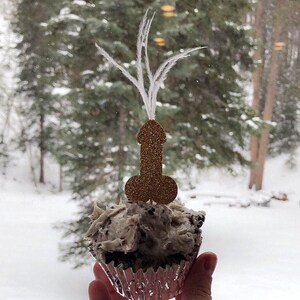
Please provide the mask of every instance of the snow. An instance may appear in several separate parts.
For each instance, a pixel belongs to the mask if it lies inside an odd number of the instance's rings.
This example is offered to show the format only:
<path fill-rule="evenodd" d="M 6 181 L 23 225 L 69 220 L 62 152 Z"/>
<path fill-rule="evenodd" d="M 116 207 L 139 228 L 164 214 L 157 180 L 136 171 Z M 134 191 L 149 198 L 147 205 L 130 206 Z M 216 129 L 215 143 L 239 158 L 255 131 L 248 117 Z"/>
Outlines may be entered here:
<path fill-rule="evenodd" d="M 252 121 L 254 120 L 247 120 L 245 123 L 254 129 L 258 129 L 260 127 L 255 123 Z"/>
<path fill-rule="evenodd" d="M 52 88 L 52 95 L 59 95 L 64 96 L 71 92 L 71 89 L 66 87 L 56 87 Z"/>
<path fill-rule="evenodd" d="M 205 172 L 199 175 L 193 174 L 195 189 L 181 190 L 180 195 L 188 207 L 206 211 L 207 218 L 203 228 L 203 242 L 201 251 L 212 251 L 217 253 L 219 259 L 213 282 L 213 300 L 230 300 L 234 299 L 251 300 L 284 299 L 291 300 L 300 298 L 300 289 L 299 285 L 300 271 L 299 255 L 300 251 L 300 237 L 299 233 L 300 221 L 300 187 L 298 183 L 300 172 L 299 167 L 290 171 L 284 164 L 286 156 L 267 161 L 264 193 L 257 194 L 247 189 L 248 172 L 237 170 L 238 176 L 229 176 L 226 172 L 214 169 Z M 52 227 L 60 221 L 69 220 L 76 211 L 76 207 L 70 200 L 70 192 L 55 193 L 57 184 L 54 180 L 58 171 L 57 166 L 48 163 L 46 173 L 51 174 L 52 181 L 45 186 L 33 187 L 29 164 L 25 155 L 16 154 L 5 173 L 0 176 L 0 255 L 1 259 L 0 278 L 0 299 L 5 300 L 64 300 L 68 299 L 77 300 L 87 299 L 87 287 L 92 278 L 92 258 L 89 266 L 74 271 L 68 263 L 63 263 L 58 260 L 58 244 L 62 234 Z M 230 207 L 231 202 L 245 202 L 251 198 L 272 193 L 287 192 L 289 200 L 285 202 L 272 200 L 270 207 L 261 207 L 251 206 L 246 208 Z M 190 198 L 194 193 L 197 198 Z"/>
<path fill-rule="evenodd" d="M 35 188 L 31 180 L 30 168 L 26 156 L 23 155 L 12 163 L 5 175 L 1 175 L 0 182 L 1 189 L 0 196 L 0 255 L 1 259 L 0 278 L 0 299 L 5 300 L 27 300 L 56 299 L 60 300 L 73 299 L 87 299 L 86 290 L 89 282 L 92 278 L 91 268 L 87 267 L 79 270 L 72 270 L 70 264 L 58 262 L 58 243 L 62 234 L 52 228 L 59 221 L 70 219 L 76 208 L 69 200 L 70 196 L 69 192 L 57 193 L 51 192 L 51 185 Z M 47 171 L 55 177 L 57 170 L 53 167 Z"/>
<path fill-rule="evenodd" d="M 74 4 L 75 4 L 79 6 L 83 6 L 87 5 L 86 1 L 80 0 L 74 0 L 73 3 Z"/>
<path fill-rule="evenodd" d="M 73 57 L 73 54 L 65 50 L 58 50 L 57 52 L 63 55 L 64 56 Z"/>
<path fill-rule="evenodd" d="M 94 71 L 92 70 L 86 70 L 82 72 L 81 73 L 82 76 L 89 75 L 93 75 L 94 73 Z"/>
<path fill-rule="evenodd" d="M 219 262 L 214 276 L 213 289 L 213 300 L 237 299 L 248 300 L 282 299 L 293 300 L 300 299 L 300 262 L 299 258 L 300 248 L 300 237 L 299 233 L 300 219 L 300 189 L 299 185 L 300 169 L 290 170 L 284 164 L 286 157 L 282 156 L 268 161 L 266 165 L 265 188 L 263 192 L 257 194 L 246 189 L 248 177 L 248 173 L 242 173 L 235 177 L 231 177 L 218 170 L 206 172 L 198 179 L 200 183 L 196 185 L 196 189 L 206 196 L 187 201 L 187 206 L 193 209 L 204 209 L 208 215 L 203 230 L 203 240 L 202 251 L 212 251 L 218 254 Z M 253 196 L 259 199 L 264 194 L 287 192 L 290 201 L 284 202 L 275 200 L 271 201 L 270 207 L 261 207 L 251 206 L 247 208 L 229 207 L 235 196 L 244 204 Z M 223 197 L 225 205 L 218 199 L 210 198 L 208 193 L 234 197 L 230 199 Z M 205 201 L 212 203 L 209 207 L 204 205 Z"/>
<path fill-rule="evenodd" d="M 84 22 L 84 19 L 75 14 L 71 13 L 71 9 L 69 7 L 65 7 L 61 9 L 59 15 L 56 17 L 51 18 L 47 26 L 50 24 L 52 24 L 64 21 L 75 21 Z M 78 3 L 73 3 L 76 4 L 78 5 Z M 44 24 L 43 26 L 45 26 Z"/>

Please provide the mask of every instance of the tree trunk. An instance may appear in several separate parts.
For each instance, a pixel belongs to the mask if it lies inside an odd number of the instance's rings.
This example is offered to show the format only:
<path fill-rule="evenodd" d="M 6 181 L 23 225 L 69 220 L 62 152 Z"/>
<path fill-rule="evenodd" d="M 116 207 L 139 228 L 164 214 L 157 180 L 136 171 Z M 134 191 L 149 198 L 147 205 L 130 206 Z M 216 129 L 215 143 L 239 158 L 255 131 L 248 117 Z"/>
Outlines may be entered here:
<path fill-rule="evenodd" d="M 40 171 L 39 182 L 41 183 L 45 183 L 44 168 L 45 147 L 45 142 L 44 125 L 44 116 L 42 113 L 40 116 L 40 141 L 39 145 L 40 151 Z"/>
<path fill-rule="evenodd" d="M 264 0 L 260 0 L 257 4 L 255 16 L 255 38 L 258 44 L 255 52 L 253 56 L 253 59 L 255 63 L 259 62 L 259 64 L 255 69 L 252 75 L 253 85 L 253 96 L 252 107 L 255 112 L 259 113 L 259 106 L 260 94 L 261 82 L 262 70 L 261 66 L 262 54 L 262 22 L 264 11 Z M 255 184 L 257 172 L 258 148 L 258 137 L 254 135 L 251 137 L 250 148 L 251 162 L 254 163 L 250 173 L 249 188 L 251 189 Z"/>
<path fill-rule="evenodd" d="M 62 192 L 63 188 L 63 182 L 62 184 L 63 180 L 63 175 L 62 166 L 63 165 L 59 164 L 59 187 L 58 191 L 61 192 Z"/>
<path fill-rule="evenodd" d="M 274 42 L 278 41 L 280 36 L 280 18 L 278 15 L 278 9 L 275 17 L 275 21 L 273 33 L 273 48 L 271 54 L 271 60 L 267 86 L 266 96 L 264 109 L 263 116 L 263 120 L 267 122 L 271 122 L 273 107 L 274 100 L 276 93 L 276 85 L 278 66 L 278 51 L 274 47 Z M 262 133 L 260 138 L 259 145 L 257 164 L 255 178 L 255 184 L 256 190 L 262 189 L 263 175 L 264 171 L 264 167 L 267 150 L 270 129 L 267 127 L 262 130 Z"/>

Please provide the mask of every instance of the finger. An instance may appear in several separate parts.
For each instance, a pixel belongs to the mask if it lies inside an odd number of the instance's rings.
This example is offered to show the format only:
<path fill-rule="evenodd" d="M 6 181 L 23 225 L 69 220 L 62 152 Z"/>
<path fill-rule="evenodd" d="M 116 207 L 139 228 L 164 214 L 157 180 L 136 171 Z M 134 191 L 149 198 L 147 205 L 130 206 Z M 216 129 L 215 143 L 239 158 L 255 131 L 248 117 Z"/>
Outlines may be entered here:
<path fill-rule="evenodd" d="M 93 268 L 93 271 L 96 279 L 102 282 L 111 297 L 112 300 L 119 300 L 126 299 L 121 296 L 116 292 L 107 276 L 101 266 L 97 263 L 96 262 Z"/>
<path fill-rule="evenodd" d="M 107 277 L 107 276 L 102 268 L 99 264 L 100 263 L 95 263 L 93 268 L 93 272 L 96 279 L 103 281 L 101 282 L 108 281 L 110 280 Z"/>
<path fill-rule="evenodd" d="M 89 297 L 90 300 L 110 300 L 111 298 L 105 286 L 102 282 L 98 280 L 95 280 L 90 283 L 88 291 Z"/>
<path fill-rule="evenodd" d="M 189 273 L 184 285 L 183 292 L 181 296 L 181 300 L 211 300 L 211 291 L 212 275 L 215 269 L 217 262 L 217 256 L 211 252 L 207 252 L 200 255 L 195 262 Z"/>
<path fill-rule="evenodd" d="M 107 289 L 110 293 L 114 291 L 114 290 L 113 286 L 112 286 L 110 281 L 106 274 L 102 268 L 98 263 L 95 263 L 93 269 L 94 274 L 96 279 L 101 281 L 106 287 Z"/>

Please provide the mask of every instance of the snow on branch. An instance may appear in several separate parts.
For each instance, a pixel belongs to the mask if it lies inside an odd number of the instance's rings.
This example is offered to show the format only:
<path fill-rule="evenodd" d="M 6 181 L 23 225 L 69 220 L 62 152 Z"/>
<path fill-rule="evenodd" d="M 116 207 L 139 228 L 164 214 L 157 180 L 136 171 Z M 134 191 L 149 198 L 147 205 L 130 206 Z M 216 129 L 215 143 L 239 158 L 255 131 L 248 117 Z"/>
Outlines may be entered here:
<path fill-rule="evenodd" d="M 148 54 L 148 39 L 151 26 L 155 13 L 153 13 L 152 17 L 148 19 L 148 10 L 147 10 L 140 24 L 137 42 L 137 64 L 136 62 L 137 70 L 137 78 L 133 77 L 126 69 L 119 64 L 100 46 L 96 42 L 96 46 L 102 56 L 104 56 L 107 60 L 121 71 L 125 77 L 129 79 L 132 84 L 137 88 L 143 100 L 147 113 L 149 119 L 155 119 L 156 103 L 159 89 L 167 77 L 168 73 L 177 61 L 188 56 L 194 51 L 205 48 L 206 47 L 199 47 L 188 49 L 174 55 L 161 64 L 153 76 L 151 69 Z M 146 71 L 149 81 L 148 93 L 146 92 L 145 87 L 143 67 L 143 48 L 144 50 L 144 58 Z"/>

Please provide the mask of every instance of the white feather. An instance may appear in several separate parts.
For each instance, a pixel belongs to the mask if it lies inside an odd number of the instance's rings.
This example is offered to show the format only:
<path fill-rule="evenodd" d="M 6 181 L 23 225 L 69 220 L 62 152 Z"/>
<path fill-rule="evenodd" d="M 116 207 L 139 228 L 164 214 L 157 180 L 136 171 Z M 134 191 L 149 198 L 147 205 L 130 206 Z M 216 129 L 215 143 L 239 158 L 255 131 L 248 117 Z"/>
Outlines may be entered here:
<path fill-rule="evenodd" d="M 103 48 L 96 43 L 95 44 L 101 55 L 105 57 L 108 61 L 120 70 L 125 76 L 126 77 L 137 87 L 138 87 L 138 83 L 136 79 L 124 68 L 115 61 Z"/>
<path fill-rule="evenodd" d="M 139 27 L 139 31 L 137 39 L 137 61 L 136 65 L 137 69 L 137 79 L 140 93 L 142 93 L 142 96 L 147 112 L 151 112 L 151 104 L 147 95 L 145 91 L 144 82 L 143 72 L 142 59 L 142 54 L 143 46 L 145 35 L 147 24 L 147 18 L 148 10 L 147 10 L 141 22 Z M 149 113 L 148 116 L 150 118 Z"/>
<path fill-rule="evenodd" d="M 149 81 L 149 85 L 150 87 L 153 83 L 153 75 L 151 70 L 150 65 L 148 54 L 148 39 L 151 26 L 153 20 L 155 15 L 155 13 L 153 13 L 152 17 L 149 21 L 148 19 L 147 25 L 145 31 L 144 47 L 145 49 L 145 61 L 146 69 Z M 154 105 L 152 96 L 149 92 L 148 94 L 148 98 L 150 102 L 151 112 L 151 116 L 154 120 L 155 116 L 155 111 L 152 109 Z"/>
<path fill-rule="evenodd" d="M 148 20 L 145 32 L 145 38 L 144 42 L 145 52 L 145 63 L 148 77 L 150 83 L 153 79 L 153 77 L 150 66 L 148 54 L 148 46 L 147 48 L 148 43 L 148 39 L 151 26 L 153 20 L 155 15 L 155 13 L 154 12 L 150 20 Z"/>
<path fill-rule="evenodd" d="M 141 95 L 146 109 L 147 113 L 149 119 L 155 119 L 155 115 L 157 96 L 159 89 L 167 77 L 167 74 L 176 63 L 179 60 L 188 56 L 192 52 L 206 47 L 199 47 L 185 50 L 182 52 L 174 55 L 161 64 L 157 70 L 154 75 L 151 71 L 149 59 L 148 54 L 148 39 L 151 26 L 155 13 L 154 13 L 150 19 L 147 19 L 148 10 L 147 10 L 140 25 L 137 40 L 137 79 L 132 76 L 128 71 L 119 64 L 101 47 L 97 43 L 96 46 L 101 54 L 111 63 L 121 71 L 133 84 L 137 88 Z M 145 63 L 147 75 L 149 79 L 149 86 L 148 93 L 146 93 L 145 88 L 142 57 L 143 55 L 143 47 L 145 54 Z"/>
<path fill-rule="evenodd" d="M 144 90 L 141 90 L 141 87 L 136 79 L 124 68 L 113 59 L 105 50 L 96 43 L 97 44 L 95 44 L 101 55 L 105 57 L 105 58 L 122 72 L 125 77 L 126 77 L 136 86 L 140 93 L 144 102 L 148 117 L 151 115 L 150 111 L 150 107 L 148 104 L 147 96 Z"/>
<path fill-rule="evenodd" d="M 150 96 L 151 94 L 151 101 L 153 105 L 151 108 L 151 113 L 155 114 L 157 97 L 158 92 L 160 87 L 163 83 L 167 77 L 167 74 L 176 63 L 177 61 L 186 57 L 192 52 L 206 47 L 197 47 L 195 48 L 187 49 L 180 53 L 176 54 L 168 59 L 162 64 L 160 66 L 156 72 L 153 78 L 153 82 L 152 87 L 150 83 L 149 94 Z"/>

